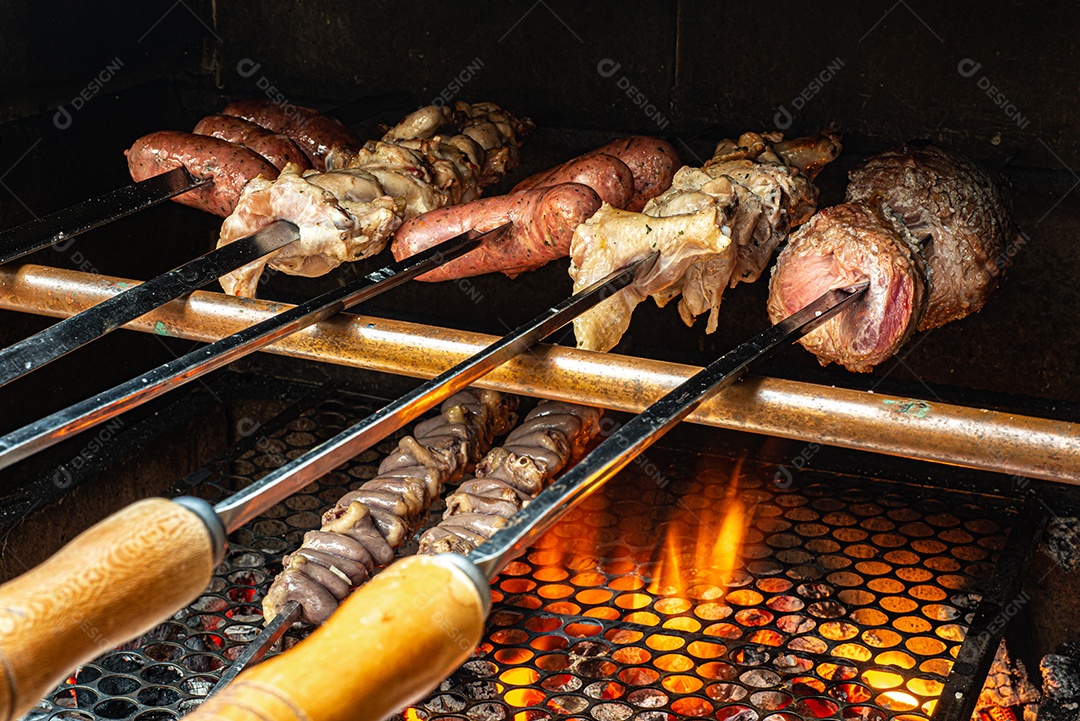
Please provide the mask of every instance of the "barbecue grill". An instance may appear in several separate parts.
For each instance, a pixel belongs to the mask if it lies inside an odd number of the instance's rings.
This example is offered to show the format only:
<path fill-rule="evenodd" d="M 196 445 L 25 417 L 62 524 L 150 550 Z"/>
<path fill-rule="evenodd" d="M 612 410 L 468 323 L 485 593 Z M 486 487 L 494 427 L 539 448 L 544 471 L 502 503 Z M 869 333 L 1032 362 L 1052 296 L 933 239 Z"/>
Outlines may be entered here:
<path fill-rule="evenodd" d="M 120 151 L 151 130 L 189 127 L 233 98 L 253 96 L 324 107 L 396 89 L 413 99 L 368 117 L 358 126 L 366 138 L 431 99 L 490 100 L 537 121 L 515 173 L 487 196 L 622 133 L 669 136 L 688 164 L 708 158 L 716 141 L 749 130 L 780 130 L 790 136 L 834 126 L 845 132 L 845 151 L 818 177 L 822 207 L 841 201 L 848 168 L 895 142 L 925 136 L 976 158 L 1010 179 L 1024 241 L 999 293 L 980 314 L 914 338 L 895 359 L 867 376 L 826 368 L 797 346 L 780 353 L 747 382 L 724 393 L 560 522 L 492 583 L 493 608 L 479 649 L 429 697 L 399 712 L 407 719 L 733 719 L 740 721 L 961 719 L 971 715 L 1001 640 L 1038 687 L 1041 660 L 1077 637 L 1069 622 L 1079 588 L 1068 520 L 1076 516 L 1077 335 L 1073 333 L 1077 146 L 1066 121 L 1075 93 L 1042 70 L 1073 59 L 1065 10 L 1008 7 L 974 20 L 961 10 L 889 2 L 814 19 L 829 30 L 813 41 L 795 9 L 697 8 L 681 2 L 612 11 L 543 2 L 472 9 L 330 8 L 181 4 L 94 9 L 98 41 L 88 45 L 74 18 L 45 33 L 39 9 L 7 9 L 13 61 L 0 77 L 0 229 L 129 182 Z M 3 580 L 34 566 L 86 527 L 141 497 L 191 495 L 216 503 L 350 425 L 568 295 L 564 262 L 516 278 L 486 276 L 439 284 L 410 283 L 177 391 L 0 472 Z M 405 429 L 271 509 L 230 537 L 228 553 L 203 596 L 151 631 L 119 646 L 102 637 L 99 656 L 43 699 L 27 718 L 160 720 L 180 717 L 196 707 L 262 627 L 260 603 L 286 555 L 341 495 L 368 478 Z M 481 381 L 481 387 L 606 406 L 611 424 L 620 424 L 700 366 L 767 326 L 765 280 L 726 292 L 717 334 L 684 327 L 672 311 L 642 305 L 623 344 L 602 358 L 572 350 L 569 330 Z M 110 336 L 0 390 L 0 432 L 10 431 L 266 316 L 385 265 L 385 257 L 356 262 L 315 280 L 274 273 L 260 285 L 260 302 L 201 292 L 163 308 Z M 0 269 L 0 345 L 6 346 L 115 293 L 128 279 L 148 279 L 209 249 L 219 220 L 168 202 Z M 1016 695 L 978 704 L 990 718 L 1025 714 Z M 311 631 L 296 625 L 270 653 L 290 648 Z M 1039 718 L 1055 718 L 1062 697 L 1047 696 Z"/>

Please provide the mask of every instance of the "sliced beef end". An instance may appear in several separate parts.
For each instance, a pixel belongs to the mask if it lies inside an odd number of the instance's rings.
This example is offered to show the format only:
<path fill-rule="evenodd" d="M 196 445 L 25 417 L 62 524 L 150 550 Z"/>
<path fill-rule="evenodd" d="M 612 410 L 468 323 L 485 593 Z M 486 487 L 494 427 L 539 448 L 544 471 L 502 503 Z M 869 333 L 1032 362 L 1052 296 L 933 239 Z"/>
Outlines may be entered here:
<path fill-rule="evenodd" d="M 870 158 L 851 172 L 847 195 L 848 201 L 879 199 L 897 213 L 914 236 L 925 240 L 922 249 L 932 280 L 927 311 L 918 330 L 934 328 L 980 310 L 998 286 L 1000 278 L 1009 262 L 1008 248 L 1015 246 L 1019 233 L 1012 218 L 1011 200 L 1001 184 L 971 161 L 955 153 L 925 144 L 906 144 Z"/>
<path fill-rule="evenodd" d="M 788 245 L 780 255 L 771 277 L 768 311 L 774 325 L 827 291 L 869 279 L 870 285 L 865 296 L 843 314 L 830 320 L 801 340 L 801 344 L 817 356 L 823 366 L 833 361 L 853 371 L 866 372 L 891 356 L 905 343 L 919 325 L 927 306 L 927 284 L 925 267 L 914 245 L 914 239 L 896 219 L 890 218 L 886 211 L 855 203 L 846 203 L 821 211 L 792 235 Z"/>

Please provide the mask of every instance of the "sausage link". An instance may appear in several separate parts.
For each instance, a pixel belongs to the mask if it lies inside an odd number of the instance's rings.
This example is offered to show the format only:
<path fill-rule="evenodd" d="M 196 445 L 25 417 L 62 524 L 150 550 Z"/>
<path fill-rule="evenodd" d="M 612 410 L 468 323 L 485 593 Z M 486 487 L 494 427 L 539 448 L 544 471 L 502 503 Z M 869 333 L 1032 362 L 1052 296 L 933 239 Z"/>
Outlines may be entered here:
<path fill-rule="evenodd" d="M 355 154 L 364 144 L 357 134 L 337 120 L 324 115 L 313 109 L 289 104 L 281 105 L 265 100 L 250 99 L 231 102 L 221 114 L 241 118 L 287 136 L 294 141 L 308 157 L 313 168 L 321 172 L 326 170 L 326 159 L 331 151 L 343 150 Z"/>
<path fill-rule="evenodd" d="M 555 168 L 534 175 L 524 180 L 514 187 L 512 192 L 516 192 L 567 183 L 578 183 L 592 188 L 603 201 L 617 208 L 625 209 L 634 196 L 635 182 L 631 169 L 622 161 L 614 156 L 602 153 L 596 153 L 574 159 Z"/>
<path fill-rule="evenodd" d="M 283 169 L 286 164 L 291 162 L 306 170 L 312 167 L 308 158 L 296 144 L 289 137 L 238 117 L 219 115 L 204 117 L 193 129 L 194 134 L 211 136 L 247 147 L 265 158 L 279 170 Z"/>
<path fill-rule="evenodd" d="M 243 146 L 213 137 L 177 131 L 158 131 L 138 139 L 129 150 L 125 151 L 131 176 L 137 182 L 183 166 L 195 177 L 213 179 L 211 183 L 172 198 L 177 202 L 224 217 L 229 216 L 235 208 L 241 192 L 247 182 L 260 175 L 271 180 L 276 179 L 279 171 L 262 156 Z"/>
<path fill-rule="evenodd" d="M 512 223 L 510 228 L 487 241 L 477 249 L 420 277 L 422 281 L 433 282 L 474 276 L 499 271 L 511 277 L 540 267 L 551 261 L 567 256 L 575 228 L 599 209 L 603 202 L 592 189 L 580 184 L 568 183 L 547 188 L 540 188 L 436 210 L 408 221 L 399 228 L 392 246 L 394 257 L 400 260 L 465 232 L 484 233 L 507 223 Z"/>

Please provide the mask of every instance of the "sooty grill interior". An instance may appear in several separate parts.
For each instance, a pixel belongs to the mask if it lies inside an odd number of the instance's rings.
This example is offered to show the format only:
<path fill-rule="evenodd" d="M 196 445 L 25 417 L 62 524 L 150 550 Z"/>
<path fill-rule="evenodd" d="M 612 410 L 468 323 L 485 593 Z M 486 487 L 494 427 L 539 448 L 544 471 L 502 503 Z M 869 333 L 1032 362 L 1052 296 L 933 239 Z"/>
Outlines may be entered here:
<path fill-rule="evenodd" d="M 413 99 L 363 122 L 367 138 L 423 102 L 491 100 L 538 122 L 522 151 L 522 166 L 491 193 L 624 133 L 667 136 L 688 163 L 709 157 L 716 141 L 749 130 L 780 130 L 793 137 L 833 126 L 844 133 L 845 151 L 819 178 L 822 207 L 842 200 L 847 171 L 867 155 L 904 140 L 925 138 L 966 153 L 1011 181 L 1024 241 L 997 297 L 978 315 L 913 338 L 894 360 L 863 377 L 821 367 L 799 347 L 786 350 L 764 367 L 763 374 L 1077 422 L 1080 418 L 1080 337 L 1069 324 L 1080 312 L 1076 283 L 1080 145 L 1071 125 L 1080 108 L 1066 69 L 1078 62 L 1072 8 L 1006 3 L 990 10 L 890 1 L 834 11 L 787 3 L 762 7 L 663 2 L 632 8 L 531 1 L 416 9 L 389 3 L 343 6 L 181 0 L 174 4 L 67 5 L 58 20 L 50 6 L 3 2 L 5 62 L 0 69 L 0 228 L 9 227 L 129 182 L 121 153 L 141 134 L 164 128 L 187 129 L 234 98 L 255 96 L 328 108 L 362 96 L 401 90 Z M 1013 666 L 993 666 L 984 705 L 1031 717 L 1042 684 L 1041 718 L 1066 718 L 1080 656 L 1072 620 L 1080 612 L 1075 494 L 1069 487 L 685 427 L 648 456 L 656 474 L 633 467 L 500 577 L 485 642 L 475 658 L 407 716 L 430 718 L 732 718 L 952 718 L 948 698 L 978 691 L 1003 630 Z M 308 362 L 256 357 L 0 473 L 4 579 L 31 567 L 91 523 L 143 496 L 191 491 L 215 500 L 410 386 L 411 381 Z M 192 707 L 258 628 L 256 608 L 281 558 L 344 488 L 373 471 L 368 453 L 239 532 L 207 595 L 157 630 L 86 666 L 32 714 L 57 718 L 172 719 Z M 23 260 L 134 279 L 149 278 L 212 248 L 218 219 L 167 203 Z M 409 284 L 363 308 L 368 314 L 500 334 L 565 296 L 571 286 L 562 261 L 520 278 L 480 277 L 467 284 Z M 191 343 L 121 331 L 0 390 L 0 431 L 7 432 L 188 351 Z M 701 364 L 766 326 L 764 281 L 727 292 L 717 334 L 683 326 L 671 311 L 643 305 L 617 353 Z M 747 521 L 741 558 L 726 571 L 698 554 L 699 530 L 721 528 L 736 498 Z M 371 271 L 383 261 L 371 258 L 315 280 L 276 274 L 259 291 L 267 298 L 294 302 Z M 6 346 L 52 323 L 49 319 L 3 310 L 0 343 Z M 1027 566 L 1022 564 L 1043 526 L 1050 528 Z M 568 538 L 568 523 L 591 534 Z"/>
<path fill-rule="evenodd" d="M 1000 609 L 1018 581 L 1019 566 L 1031 552 L 1031 532 L 1017 522 L 1023 503 L 1011 498 L 946 489 L 946 469 L 933 469 L 925 485 L 834 471 L 778 472 L 778 465 L 729 455 L 722 445 L 705 454 L 687 450 L 700 444 L 682 433 L 644 457 L 559 523 L 493 583 L 493 607 L 483 644 L 463 667 L 426 700 L 401 713 L 410 719 L 687 718 L 753 719 L 928 719 L 945 687 L 966 689 L 979 673 L 965 669 L 988 651 L 985 607 Z M 227 557 L 204 595 L 154 630 L 85 666 L 36 708 L 32 718 L 174 719 L 198 705 L 221 674 L 262 627 L 261 601 L 287 553 L 320 524 L 319 515 L 342 495 L 375 475 L 378 462 L 396 443 L 390 438 L 278 505 L 231 537 Z M 310 392 L 170 491 L 218 501 L 373 411 L 372 401 L 322 389 Z M 289 648 L 311 630 L 297 625 L 275 649 Z"/>

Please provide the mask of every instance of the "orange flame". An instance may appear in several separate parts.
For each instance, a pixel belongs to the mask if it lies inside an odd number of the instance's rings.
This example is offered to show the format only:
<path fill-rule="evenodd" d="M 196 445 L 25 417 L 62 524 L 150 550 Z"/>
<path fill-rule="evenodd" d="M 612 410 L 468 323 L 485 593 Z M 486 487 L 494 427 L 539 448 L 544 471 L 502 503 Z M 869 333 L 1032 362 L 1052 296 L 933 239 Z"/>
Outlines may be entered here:
<path fill-rule="evenodd" d="M 723 498 L 719 500 L 714 508 L 693 509 L 681 503 L 675 519 L 669 526 L 664 541 L 658 569 L 648 590 L 655 595 L 671 595 L 696 600 L 712 600 L 723 594 L 740 566 L 740 550 L 750 520 L 745 505 L 738 496 L 738 480 L 742 463 L 741 459 L 734 469 Z"/>

